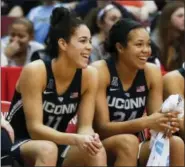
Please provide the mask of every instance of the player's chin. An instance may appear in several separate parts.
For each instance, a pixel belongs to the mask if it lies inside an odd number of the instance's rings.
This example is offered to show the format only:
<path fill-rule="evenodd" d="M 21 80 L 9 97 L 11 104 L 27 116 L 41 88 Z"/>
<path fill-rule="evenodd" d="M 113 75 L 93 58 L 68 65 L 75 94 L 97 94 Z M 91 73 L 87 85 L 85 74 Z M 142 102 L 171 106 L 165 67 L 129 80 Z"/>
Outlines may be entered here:
<path fill-rule="evenodd" d="M 88 64 L 87 63 L 85 64 L 80 64 L 76 67 L 82 69 L 87 68 Z"/>
<path fill-rule="evenodd" d="M 138 69 L 144 69 L 144 68 L 146 64 L 146 62 L 142 62 L 144 63 L 138 63 L 137 66 Z"/>
<path fill-rule="evenodd" d="M 143 66 L 138 66 L 139 71 L 140 70 L 144 69 L 145 65 L 141 65 Z"/>
<path fill-rule="evenodd" d="M 82 69 L 84 69 L 88 67 L 88 64 L 87 64 L 83 66 Z"/>
<path fill-rule="evenodd" d="M 85 67 L 86 69 L 88 65 L 88 61 L 81 61 L 80 63 L 79 61 L 78 67 L 84 69 Z"/>

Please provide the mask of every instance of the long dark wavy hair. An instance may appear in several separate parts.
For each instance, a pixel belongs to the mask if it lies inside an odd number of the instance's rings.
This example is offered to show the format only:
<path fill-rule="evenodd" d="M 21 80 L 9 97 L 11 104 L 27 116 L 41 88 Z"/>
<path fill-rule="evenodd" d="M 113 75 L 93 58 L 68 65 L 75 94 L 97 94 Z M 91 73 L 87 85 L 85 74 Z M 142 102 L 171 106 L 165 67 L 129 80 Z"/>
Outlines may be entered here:
<path fill-rule="evenodd" d="M 167 71 L 170 71 L 181 67 L 182 63 L 184 60 L 185 53 L 184 46 L 184 39 L 185 41 L 184 35 L 184 31 L 177 31 L 173 25 L 172 26 L 171 18 L 172 14 L 179 8 L 183 7 L 184 9 L 184 3 L 180 1 L 174 1 L 176 2 L 171 2 L 167 4 L 166 5 L 163 9 L 161 14 L 159 18 L 158 25 L 157 29 L 158 29 L 159 36 L 158 36 L 160 44 L 161 53 L 160 54 L 160 60 L 163 65 Z M 174 38 L 174 34 L 177 34 L 178 38 Z M 176 51 L 176 56 L 175 54 Z"/>

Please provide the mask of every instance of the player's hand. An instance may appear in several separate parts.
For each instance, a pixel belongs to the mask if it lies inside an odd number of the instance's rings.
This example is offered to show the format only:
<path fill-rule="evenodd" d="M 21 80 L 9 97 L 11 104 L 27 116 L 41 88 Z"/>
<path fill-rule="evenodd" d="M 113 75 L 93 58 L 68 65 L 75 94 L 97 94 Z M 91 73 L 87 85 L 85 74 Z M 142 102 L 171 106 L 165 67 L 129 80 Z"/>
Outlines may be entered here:
<path fill-rule="evenodd" d="M 18 42 L 16 41 L 12 41 L 14 42 L 9 43 L 5 49 L 5 55 L 10 58 L 11 57 L 12 57 L 20 50 L 20 46 Z"/>
<path fill-rule="evenodd" d="M 8 121 L 4 120 L 5 119 L 1 117 L 1 128 L 4 128 L 8 133 L 11 139 L 12 143 L 14 143 L 14 137 L 15 139 L 14 135 L 14 131 L 12 127 L 11 126 Z"/>
<path fill-rule="evenodd" d="M 103 146 L 102 145 L 101 141 L 99 140 L 99 136 L 97 134 L 89 135 L 83 135 L 79 134 L 76 139 L 76 144 L 79 149 L 83 151 L 86 151 L 89 155 L 94 156 L 98 153 Z"/>
<path fill-rule="evenodd" d="M 148 117 L 149 121 L 149 128 L 154 130 L 158 132 L 166 132 L 166 130 L 171 131 L 169 132 L 174 133 L 178 131 L 179 131 L 179 119 L 177 118 L 178 112 L 158 113 L 160 112 L 152 114 Z"/>

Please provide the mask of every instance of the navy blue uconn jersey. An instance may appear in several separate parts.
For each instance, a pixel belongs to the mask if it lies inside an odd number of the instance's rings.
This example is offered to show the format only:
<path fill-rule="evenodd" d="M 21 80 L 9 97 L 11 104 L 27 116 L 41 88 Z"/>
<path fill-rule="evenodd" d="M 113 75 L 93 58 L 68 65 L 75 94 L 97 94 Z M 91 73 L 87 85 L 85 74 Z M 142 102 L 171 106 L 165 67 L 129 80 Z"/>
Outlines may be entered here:
<path fill-rule="evenodd" d="M 66 129 L 69 121 L 74 117 L 77 112 L 78 106 L 80 101 L 81 91 L 81 86 L 82 70 L 78 68 L 73 79 L 67 91 L 62 94 L 63 95 L 58 95 L 56 91 L 56 87 L 54 78 L 53 73 L 51 67 L 51 61 L 48 62 L 44 62 L 46 67 L 47 73 L 47 85 L 42 95 L 43 105 L 43 124 L 62 132 L 65 132 Z M 15 134 L 16 138 L 20 139 L 25 138 L 30 138 L 26 127 L 25 116 L 23 111 L 23 107 L 21 98 L 21 94 L 16 91 L 15 92 L 7 119 L 13 127 Z"/>
<path fill-rule="evenodd" d="M 107 99 L 109 110 L 110 121 L 115 121 L 120 122 L 134 119 L 142 117 L 143 114 L 145 109 L 148 92 L 148 89 L 145 77 L 144 70 L 138 70 L 137 74 L 130 88 L 126 91 L 123 90 L 123 87 L 116 70 L 115 63 L 113 58 L 110 58 L 106 60 L 110 75 L 110 81 L 111 81 L 109 86 L 107 89 Z"/>

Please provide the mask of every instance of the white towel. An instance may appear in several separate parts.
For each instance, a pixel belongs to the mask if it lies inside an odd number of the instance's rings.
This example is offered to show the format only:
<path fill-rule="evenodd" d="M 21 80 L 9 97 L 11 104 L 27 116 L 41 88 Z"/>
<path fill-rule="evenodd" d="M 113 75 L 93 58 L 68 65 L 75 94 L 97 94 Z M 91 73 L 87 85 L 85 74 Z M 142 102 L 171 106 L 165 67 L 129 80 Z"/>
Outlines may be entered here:
<path fill-rule="evenodd" d="M 163 136 L 165 135 L 161 132 L 158 132 L 158 133 L 153 130 L 150 130 L 151 134 L 151 138 L 150 143 L 151 152 L 147 163 L 147 166 L 169 166 L 169 138 L 164 138 Z M 182 97 L 180 95 L 176 94 L 177 95 L 172 95 L 167 99 L 165 101 L 162 106 L 162 112 L 163 112 L 177 111 L 181 113 L 178 116 L 178 118 L 180 118 L 184 116 L 184 101 Z"/>

